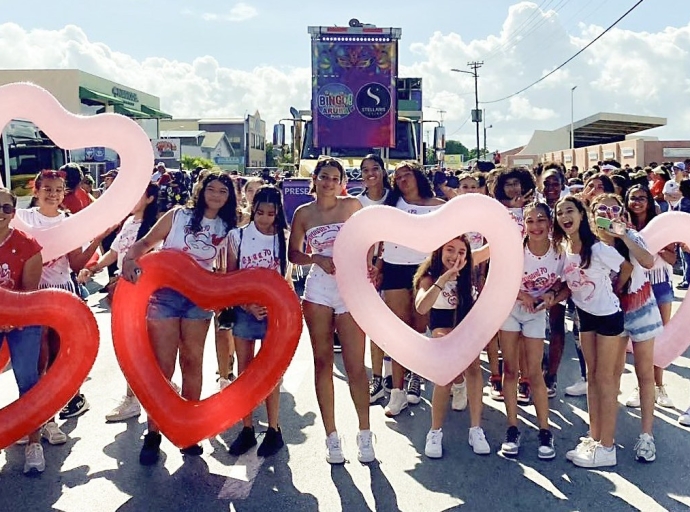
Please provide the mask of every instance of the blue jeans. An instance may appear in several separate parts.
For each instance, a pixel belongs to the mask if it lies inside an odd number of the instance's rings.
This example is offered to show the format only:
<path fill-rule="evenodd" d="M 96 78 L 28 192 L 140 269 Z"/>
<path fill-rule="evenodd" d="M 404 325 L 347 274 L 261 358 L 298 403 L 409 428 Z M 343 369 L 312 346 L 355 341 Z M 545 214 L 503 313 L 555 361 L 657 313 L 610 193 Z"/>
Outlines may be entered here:
<path fill-rule="evenodd" d="M 683 275 L 683 283 L 690 283 L 690 253 L 683 251 L 679 249 L 681 260 L 682 269 Z"/>
<path fill-rule="evenodd" d="M 6 335 L 8 344 L 12 366 L 19 391 L 20 396 L 27 392 L 37 383 L 39 378 L 38 371 L 38 363 L 41 344 L 42 326 L 28 326 L 21 329 L 14 329 L 6 333 L 0 333 L 0 347 Z"/>

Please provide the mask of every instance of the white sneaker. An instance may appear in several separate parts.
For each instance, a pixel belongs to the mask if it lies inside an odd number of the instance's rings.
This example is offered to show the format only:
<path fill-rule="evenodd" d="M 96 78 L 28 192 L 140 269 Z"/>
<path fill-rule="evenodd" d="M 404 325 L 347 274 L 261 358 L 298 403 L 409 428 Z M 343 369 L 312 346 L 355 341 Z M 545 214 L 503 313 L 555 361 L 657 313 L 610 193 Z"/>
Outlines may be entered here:
<path fill-rule="evenodd" d="M 54 445 L 58 445 L 66 443 L 68 438 L 66 434 L 62 431 L 54 421 L 50 421 L 44 425 L 41 432 L 42 438 L 47 440 L 49 444 Z"/>
<path fill-rule="evenodd" d="M 653 462 L 656 457 L 656 451 L 654 439 L 650 434 L 644 433 L 639 436 L 637 443 L 634 448 L 636 453 L 636 460 L 640 462 Z"/>
<path fill-rule="evenodd" d="M 480 427 L 473 427 L 469 429 L 469 434 L 468 441 L 470 446 L 472 446 L 474 453 L 481 455 L 486 455 L 490 453 L 490 447 L 485 437 L 484 430 Z"/>
<path fill-rule="evenodd" d="M 425 451 L 425 455 L 430 458 L 441 458 L 443 453 L 442 446 L 442 440 L 443 436 L 442 429 L 436 430 L 430 430 L 426 437 Z"/>
<path fill-rule="evenodd" d="M 141 415 L 141 407 L 137 398 L 136 397 L 124 396 L 119 404 L 105 416 L 106 421 L 111 422 L 123 421 Z"/>
<path fill-rule="evenodd" d="M 580 438 L 580 443 L 573 449 L 566 452 L 565 456 L 568 461 L 572 461 L 577 454 L 590 448 L 590 446 L 596 443 L 591 437 L 588 436 Z"/>
<path fill-rule="evenodd" d="M 679 424 L 685 426 L 690 426 L 690 408 L 688 408 L 685 413 L 679 416 L 678 421 Z"/>
<path fill-rule="evenodd" d="M 640 397 L 639 388 L 636 387 L 626 401 L 625 404 L 627 407 L 636 408 L 640 407 L 641 403 Z"/>
<path fill-rule="evenodd" d="M 577 382 L 570 386 L 566 387 L 564 391 L 567 396 L 582 396 L 587 394 L 587 383 L 585 379 L 581 377 Z"/>
<path fill-rule="evenodd" d="M 21 438 L 14 443 L 17 445 L 21 445 L 19 446 L 27 445 L 29 442 L 29 437 L 28 435 Z"/>
<path fill-rule="evenodd" d="M 466 382 L 463 382 L 459 384 L 452 384 L 451 389 L 452 399 L 451 406 L 452 410 L 461 411 L 466 409 L 468 404 L 467 389 Z"/>
<path fill-rule="evenodd" d="M 345 458 L 342 449 L 342 445 L 341 440 L 336 432 L 332 432 L 326 439 L 327 452 L 326 457 L 327 462 L 331 464 L 341 464 L 345 462 Z"/>
<path fill-rule="evenodd" d="M 45 461 L 42 447 L 40 443 L 31 443 L 25 447 L 25 456 L 24 473 L 27 474 L 33 471 L 42 472 L 45 470 Z"/>
<path fill-rule="evenodd" d="M 580 467 L 590 468 L 607 467 L 614 466 L 617 464 L 616 455 L 616 449 L 615 445 L 609 450 L 605 448 L 598 442 L 596 444 L 592 444 L 589 449 L 577 453 L 572 460 L 573 464 Z"/>
<path fill-rule="evenodd" d="M 667 408 L 672 408 L 675 406 L 667 393 L 664 386 L 657 386 L 656 389 L 655 400 L 657 405 Z"/>
<path fill-rule="evenodd" d="M 369 463 L 375 461 L 375 454 L 373 446 L 373 433 L 369 430 L 360 430 L 357 435 L 358 457 L 359 463 Z"/>
<path fill-rule="evenodd" d="M 229 379 L 221 378 L 220 378 L 218 382 L 219 390 L 221 390 L 221 391 L 227 387 L 231 384 L 231 381 Z"/>
<path fill-rule="evenodd" d="M 400 389 L 392 389 L 390 395 L 389 401 L 385 409 L 385 415 L 389 417 L 393 417 L 398 415 L 401 411 L 408 407 L 408 398 L 407 394 L 404 390 Z"/>

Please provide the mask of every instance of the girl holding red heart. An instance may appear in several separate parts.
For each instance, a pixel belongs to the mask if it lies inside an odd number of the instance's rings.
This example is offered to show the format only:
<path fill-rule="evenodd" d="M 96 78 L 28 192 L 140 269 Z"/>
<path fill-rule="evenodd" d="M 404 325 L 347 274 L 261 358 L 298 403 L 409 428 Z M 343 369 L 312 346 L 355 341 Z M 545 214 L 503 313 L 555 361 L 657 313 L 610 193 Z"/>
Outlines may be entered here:
<path fill-rule="evenodd" d="M 287 260 L 286 241 L 287 225 L 280 191 L 273 185 L 263 185 L 252 194 L 252 203 L 248 204 L 250 215 L 248 225 L 231 231 L 228 245 L 227 258 L 228 271 L 232 271 L 253 268 L 266 268 L 277 272 L 285 278 L 287 270 Z M 255 341 L 264 339 L 267 329 L 267 309 L 260 304 L 247 304 L 235 308 L 236 316 L 233 328 L 239 375 L 251 364 L 255 355 Z M 279 426 L 280 384 L 278 384 L 265 401 L 269 426 L 262 443 L 257 450 L 258 457 L 266 457 L 276 454 L 284 445 L 281 430 Z M 243 429 L 229 448 L 230 455 L 238 456 L 244 454 L 257 443 L 254 430 L 252 413 L 243 419 Z"/>
<path fill-rule="evenodd" d="M 0 288 L 17 291 L 30 291 L 38 289 L 42 268 L 41 246 L 31 237 L 18 230 L 9 227 L 10 222 L 14 217 L 18 197 L 10 190 L 0 187 Z M 39 381 L 38 364 L 41 343 L 41 334 L 42 330 L 40 326 L 26 326 L 20 329 L 10 325 L 0 326 L 0 348 L 6 339 L 9 348 L 14 376 L 21 396 L 30 390 Z M 45 468 L 45 461 L 41 444 L 41 429 L 38 429 L 22 440 L 26 443 L 24 473 L 33 471 L 42 472 Z"/>
<path fill-rule="evenodd" d="M 136 260 L 162 243 L 162 250 L 175 250 L 188 254 L 202 267 L 211 271 L 216 259 L 225 248 L 229 231 L 236 226 L 238 214 L 236 198 L 231 177 L 221 172 L 210 172 L 203 180 L 190 206 L 173 209 L 164 214 L 147 234 L 132 246 L 123 260 L 122 277 L 135 284 L 141 272 Z M 200 308 L 175 290 L 164 288 L 155 292 L 151 298 L 147 317 L 148 329 L 160 368 L 168 380 L 172 377 L 178 355 L 182 374 L 182 397 L 191 400 L 199 400 L 202 386 L 202 370 L 204 343 L 213 313 Z M 148 428 L 140 454 L 140 463 L 144 465 L 154 465 L 160 455 L 161 435 L 157 426 L 149 417 Z M 181 449 L 184 455 L 201 455 L 203 450 L 200 444 Z"/>
<path fill-rule="evenodd" d="M 334 407 L 333 364 L 334 360 L 333 343 L 334 328 L 337 329 L 342 346 L 342 354 L 351 394 L 359 420 L 359 431 L 357 435 L 358 461 L 365 463 L 375 461 L 375 456 L 369 418 L 369 400 L 368 379 L 364 363 L 365 343 L 365 334 L 353 319 L 340 295 L 334 274 L 337 270 L 332 259 L 334 242 L 342 225 L 363 206 L 355 197 L 339 197 L 345 175 L 343 166 L 338 160 L 330 157 L 321 157 L 314 170 L 312 188 L 316 200 L 299 207 L 294 213 L 290 235 L 288 255 L 290 262 L 297 265 L 312 265 L 306 280 L 302 305 L 305 321 L 309 330 L 314 356 L 316 393 L 326 433 L 327 461 L 332 464 L 342 464 L 345 460 L 341 440 L 336 429 Z M 310 254 L 305 253 L 305 240 L 312 250 Z"/>
<path fill-rule="evenodd" d="M 619 367 L 625 344 L 620 336 L 624 329 L 624 315 L 618 298 L 613 289 L 611 273 L 630 273 L 633 267 L 615 249 L 601 242 L 591 230 L 587 210 L 583 202 L 572 195 L 558 201 L 556 205 L 553 239 L 563 252 L 565 258 L 563 276 L 568 286 L 580 320 L 580 340 L 587 368 L 587 395 L 590 429 L 590 434 L 574 449 L 567 452 L 566 457 L 576 465 L 583 467 L 600 467 L 617 465 L 614 437 L 618 412 L 617 399 L 619 388 Z"/>

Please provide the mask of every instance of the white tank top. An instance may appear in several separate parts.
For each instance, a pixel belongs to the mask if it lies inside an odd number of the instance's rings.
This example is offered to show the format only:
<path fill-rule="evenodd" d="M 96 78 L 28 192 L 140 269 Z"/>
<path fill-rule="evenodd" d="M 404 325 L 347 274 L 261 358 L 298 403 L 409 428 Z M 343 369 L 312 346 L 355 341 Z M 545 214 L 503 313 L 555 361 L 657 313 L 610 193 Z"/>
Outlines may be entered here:
<path fill-rule="evenodd" d="M 220 218 L 210 219 L 202 218 L 201 224 L 202 230 L 198 233 L 193 233 L 190 225 L 192 218 L 193 210 L 186 208 L 179 208 L 174 211 L 172 225 L 170 232 L 162 245 L 162 249 L 175 249 L 192 256 L 205 270 L 212 270 L 214 262 L 220 251 L 225 248 L 227 241 L 227 233 L 224 221 Z"/>
<path fill-rule="evenodd" d="M 373 200 L 363 193 L 357 196 L 356 197 L 364 207 L 375 205 L 382 205 L 384 204 L 389 192 L 390 191 L 386 189 L 382 198 L 378 200 Z"/>
<path fill-rule="evenodd" d="M 333 246 L 338 233 L 343 225 L 343 223 L 334 223 L 314 227 L 307 230 L 306 234 L 307 244 L 311 247 L 313 254 L 317 254 L 329 257 L 332 257 L 333 253 Z"/>
<path fill-rule="evenodd" d="M 256 227 L 254 222 L 250 222 L 246 227 L 233 229 L 230 233 L 229 238 L 230 247 L 237 258 L 238 252 L 240 257 L 238 264 L 238 269 L 255 268 L 266 268 L 280 272 L 279 245 L 278 235 L 266 235 L 260 232 Z"/>
<path fill-rule="evenodd" d="M 70 291 L 74 291 L 74 287 L 71 279 L 71 270 L 68 257 L 65 255 L 48 262 L 44 262 L 40 281 L 39 288 L 62 288 Z M 68 217 L 63 211 L 54 217 L 49 217 L 44 215 L 39 212 L 37 207 L 27 209 L 18 209 L 16 212 L 17 217 L 31 227 L 46 228 L 58 224 Z"/>
<path fill-rule="evenodd" d="M 457 294 L 457 281 L 453 280 L 446 283 L 443 289 L 439 293 L 431 309 L 452 310 L 456 309 L 458 303 Z"/>
<path fill-rule="evenodd" d="M 384 242 L 384 247 L 383 260 L 388 263 L 400 265 L 418 265 L 424 261 L 428 256 L 428 254 L 411 249 L 407 247 L 389 242 Z M 439 208 L 441 205 L 427 206 L 422 206 L 410 204 L 400 198 L 396 204 L 396 208 L 413 215 L 421 215 L 429 213 Z"/>

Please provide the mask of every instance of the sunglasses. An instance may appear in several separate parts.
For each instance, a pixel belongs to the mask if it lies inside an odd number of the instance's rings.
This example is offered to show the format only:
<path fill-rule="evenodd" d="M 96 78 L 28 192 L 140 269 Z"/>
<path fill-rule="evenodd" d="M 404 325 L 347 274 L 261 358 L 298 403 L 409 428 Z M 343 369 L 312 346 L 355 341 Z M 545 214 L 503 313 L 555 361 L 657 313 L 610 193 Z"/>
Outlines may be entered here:
<path fill-rule="evenodd" d="M 609 212 L 614 215 L 619 215 L 623 210 L 624 209 L 620 206 L 616 205 L 612 206 L 608 206 L 603 204 L 601 204 L 597 206 L 597 212 L 602 213 L 607 213 Z"/>
<path fill-rule="evenodd" d="M 48 169 L 46 169 L 41 171 L 41 177 L 50 179 L 51 178 L 59 178 L 66 179 L 67 175 L 65 171 Z"/>
<path fill-rule="evenodd" d="M 0 206 L 0 211 L 1 209 L 4 214 L 11 214 L 15 212 L 15 208 L 13 205 L 9 204 L 4 204 Z"/>

